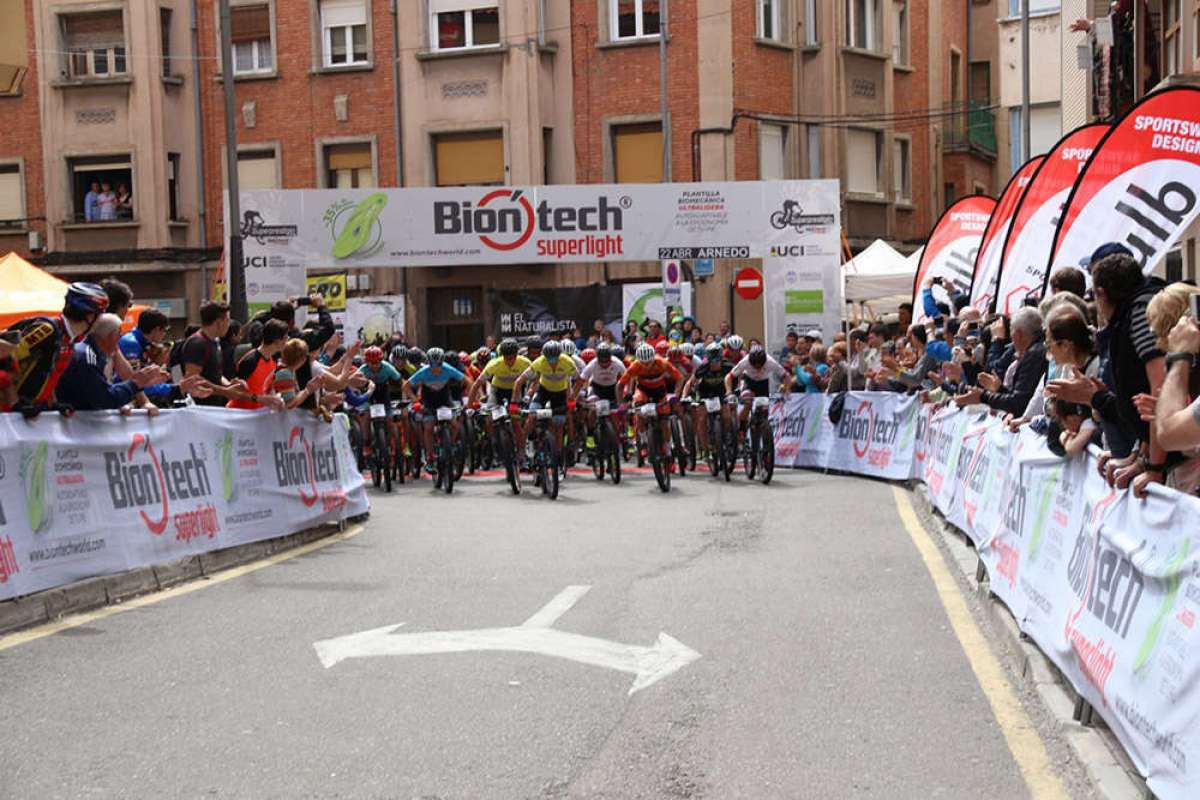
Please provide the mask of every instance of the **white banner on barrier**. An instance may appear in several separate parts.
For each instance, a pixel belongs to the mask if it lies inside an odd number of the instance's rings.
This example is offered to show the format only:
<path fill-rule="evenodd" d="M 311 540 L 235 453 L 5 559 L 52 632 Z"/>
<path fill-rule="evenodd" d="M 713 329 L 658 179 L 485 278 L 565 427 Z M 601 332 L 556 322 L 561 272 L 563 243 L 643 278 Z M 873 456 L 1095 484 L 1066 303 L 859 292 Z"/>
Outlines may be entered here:
<path fill-rule="evenodd" d="M 30 422 L 14 414 L 0 415 L 0 560 L 0 599 L 18 596 L 78 580 L 164 562 L 194 554 L 284 535 L 368 511 L 367 497 L 350 448 L 344 419 L 327 425 L 304 413 L 285 414 L 212 409 L 165 410 L 157 419 L 97 412 L 79 413 L 69 419 L 47 413 Z"/>

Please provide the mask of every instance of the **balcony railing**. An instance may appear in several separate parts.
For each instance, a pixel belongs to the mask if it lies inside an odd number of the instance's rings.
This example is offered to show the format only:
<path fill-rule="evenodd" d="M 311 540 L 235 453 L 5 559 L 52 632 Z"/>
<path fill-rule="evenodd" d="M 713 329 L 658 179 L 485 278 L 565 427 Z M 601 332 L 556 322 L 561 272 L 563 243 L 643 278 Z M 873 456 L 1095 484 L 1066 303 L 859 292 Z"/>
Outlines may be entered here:
<path fill-rule="evenodd" d="M 997 152 L 994 111 L 990 107 L 980 104 L 956 104 L 952 109 L 951 115 L 945 118 L 944 137 L 944 149 L 950 151 L 975 150 L 994 156 Z"/>

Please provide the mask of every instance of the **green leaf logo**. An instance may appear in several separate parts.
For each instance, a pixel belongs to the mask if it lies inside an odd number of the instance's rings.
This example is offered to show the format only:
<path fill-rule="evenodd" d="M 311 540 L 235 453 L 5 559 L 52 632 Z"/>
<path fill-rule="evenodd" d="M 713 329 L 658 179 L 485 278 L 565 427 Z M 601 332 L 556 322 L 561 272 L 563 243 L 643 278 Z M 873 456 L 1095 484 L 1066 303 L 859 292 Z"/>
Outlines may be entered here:
<path fill-rule="evenodd" d="M 38 533 L 48 526 L 51 516 L 47 499 L 45 466 L 48 455 L 48 446 L 46 442 L 40 442 L 33 450 L 23 449 L 20 470 L 26 493 L 26 505 L 29 524 L 32 531 Z"/>
<path fill-rule="evenodd" d="M 348 202 L 336 204 L 324 215 L 334 238 L 332 254 L 336 259 L 344 259 L 352 257 L 367 258 L 379 250 L 383 244 L 382 231 L 378 219 L 387 204 L 387 195 L 382 192 L 375 192 L 356 205 Z"/>
<path fill-rule="evenodd" d="M 233 463 L 233 452 L 232 431 L 226 431 L 225 435 L 217 445 L 217 449 L 223 483 L 223 496 L 226 503 L 232 502 L 235 495 L 235 485 Z"/>
<path fill-rule="evenodd" d="M 1062 466 L 1055 466 L 1043 480 L 1036 510 L 1029 550 L 1029 558 L 1032 562 L 1036 558 L 1047 519 L 1050 502 L 1055 487 L 1062 472 Z"/>
<path fill-rule="evenodd" d="M 1163 624 L 1168 616 L 1173 611 L 1178 595 L 1181 583 L 1179 575 L 1179 571 L 1189 552 L 1190 538 L 1185 538 L 1181 544 L 1179 552 L 1167 565 L 1167 592 L 1163 602 L 1150 625 L 1136 658 L 1133 668 L 1135 673 L 1140 671 L 1148 662 L 1158 643 Z"/>

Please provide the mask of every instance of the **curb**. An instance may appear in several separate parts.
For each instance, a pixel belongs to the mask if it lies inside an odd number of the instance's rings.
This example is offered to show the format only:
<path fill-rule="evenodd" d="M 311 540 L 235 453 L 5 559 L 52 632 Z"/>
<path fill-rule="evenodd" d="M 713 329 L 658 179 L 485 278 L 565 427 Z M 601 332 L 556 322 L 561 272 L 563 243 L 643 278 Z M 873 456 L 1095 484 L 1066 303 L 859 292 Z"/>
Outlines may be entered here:
<path fill-rule="evenodd" d="M 1092 725 L 1080 724 L 1075 715 L 1080 698 L 1058 669 L 1030 638 L 1021 632 L 1010 610 L 991 592 L 987 575 L 967 537 L 947 522 L 934 508 L 923 485 L 913 486 L 909 487 L 919 519 L 934 537 L 941 551 L 957 569 L 960 583 L 977 597 L 984 611 L 985 622 L 999 640 L 1001 657 L 1037 698 L 1048 719 L 1052 720 L 1070 751 L 1083 767 L 1098 795 L 1105 800 L 1153 800 L 1154 796 L 1118 741 L 1098 715 L 1092 715 Z"/>
<path fill-rule="evenodd" d="M 344 530 L 347 524 L 362 519 L 366 515 L 340 524 L 329 524 L 270 539 L 253 542 L 191 556 L 157 565 L 142 567 L 113 575 L 96 577 L 45 590 L 11 600 L 0 601 L 0 635 L 58 620 L 65 616 L 120 603 L 137 596 L 154 592 L 261 559 L 278 552 L 293 549 Z"/>

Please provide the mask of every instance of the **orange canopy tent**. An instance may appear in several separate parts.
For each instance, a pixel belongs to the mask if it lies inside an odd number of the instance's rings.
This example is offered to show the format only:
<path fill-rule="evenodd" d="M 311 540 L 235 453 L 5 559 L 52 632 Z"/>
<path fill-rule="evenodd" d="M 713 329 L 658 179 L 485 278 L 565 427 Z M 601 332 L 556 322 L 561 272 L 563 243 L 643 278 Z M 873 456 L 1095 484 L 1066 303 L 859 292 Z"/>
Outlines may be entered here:
<path fill-rule="evenodd" d="M 39 315 L 54 316 L 62 312 L 68 283 L 31 264 L 15 253 L 10 253 L 0 260 L 0 329 L 5 328 L 22 319 Z"/>

